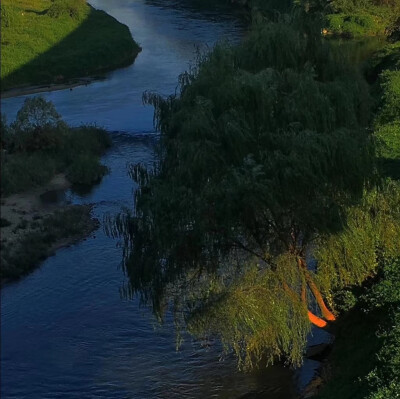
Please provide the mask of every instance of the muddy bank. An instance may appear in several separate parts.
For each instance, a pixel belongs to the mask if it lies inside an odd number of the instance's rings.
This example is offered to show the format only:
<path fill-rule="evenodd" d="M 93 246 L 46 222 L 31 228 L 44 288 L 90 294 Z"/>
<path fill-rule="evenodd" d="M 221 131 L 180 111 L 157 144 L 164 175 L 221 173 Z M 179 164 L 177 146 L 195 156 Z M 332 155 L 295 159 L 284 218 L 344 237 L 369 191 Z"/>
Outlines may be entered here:
<path fill-rule="evenodd" d="M 76 87 L 82 86 L 86 86 L 94 82 L 101 81 L 107 78 L 104 76 L 97 77 L 73 79 L 65 83 L 59 83 L 40 85 L 34 85 L 19 87 L 11 89 L 6 90 L 1 93 L 1 98 L 9 98 L 32 94 L 36 94 L 55 91 L 70 89 L 71 90 Z"/>
<path fill-rule="evenodd" d="M 99 221 L 91 216 L 92 205 L 69 205 L 65 198 L 65 191 L 71 186 L 63 174 L 54 177 L 49 184 L 27 192 L 10 196 L 1 200 L 1 284 L 16 280 L 32 271 L 47 257 L 53 255 L 56 250 L 62 247 L 72 245 L 88 236 L 99 227 Z"/>

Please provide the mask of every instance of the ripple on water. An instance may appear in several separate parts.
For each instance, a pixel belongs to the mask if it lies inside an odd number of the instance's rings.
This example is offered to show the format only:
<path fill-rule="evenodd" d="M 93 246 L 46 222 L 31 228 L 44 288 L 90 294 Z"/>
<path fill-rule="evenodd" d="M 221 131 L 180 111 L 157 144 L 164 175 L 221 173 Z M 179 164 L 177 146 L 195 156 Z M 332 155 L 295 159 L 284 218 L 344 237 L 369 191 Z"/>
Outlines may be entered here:
<path fill-rule="evenodd" d="M 220 345 L 212 341 L 207 349 L 187 336 L 180 352 L 175 351 L 175 336 L 172 317 L 168 317 L 163 326 L 155 326 L 150 310 L 139 307 L 138 300 L 126 301 L 120 297 L 119 289 L 125 278 L 120 266 L 121 250 L 100 228 L 94 236 L 73 246 L 59 250 L 56 255 L 46 260 L 40 268 L 19 282 L 2 289 L 1 358 L 1 398 L 53 399 L 58 398 L 145 398 L 240 398 L 252 394 L 251 398 L 288 399 L 293 396 L 290 371 L 281 367 L 260 370 L 250 374 L 238 373 L 232 357 L 228 356 L 220 360 Z M 142 105 L 142 92 L 151 89 L 168 95 L 175 91 L 178 76 L 196 58 L 196 46 L 211 46 L 223 36 L 237 41 L 243 31 L 240 21 L 227 13 L 184 6 L 186 2 L 153 0 L 92 0 L 93 5 L 104 9 L 128 25 L 143 49 L 133 66 L 110 73 L 107 80 L 71 90 L 43 94 L 51 100 L 67 122 L 73 125 L 94 122 L 112 131 L 114 146 L 102 159 L 112 172 L 88 193 L 66 193 L 67 199 L 75 203 L 95 203 L 93 214 L 102 221 L 104 213 L 116 214 L 124 206 L 133 207 L 132 191 L 136 187 L 127 174 L 126 163 L 136 162 L 153 163 L 153 143 L 157 138 L 152 125 L 153 110 Z M 2 111 L 12 120 L 25 97 L 2 100 Z"/>

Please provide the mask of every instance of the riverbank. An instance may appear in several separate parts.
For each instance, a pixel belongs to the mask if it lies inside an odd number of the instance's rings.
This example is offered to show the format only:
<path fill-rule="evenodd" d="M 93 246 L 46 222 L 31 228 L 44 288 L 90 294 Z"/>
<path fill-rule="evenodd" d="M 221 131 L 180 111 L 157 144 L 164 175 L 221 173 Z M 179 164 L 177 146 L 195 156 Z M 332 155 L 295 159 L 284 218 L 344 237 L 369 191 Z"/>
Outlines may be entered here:
<path fill-rule="evenodd" d="M 352 297 L 353 305 L 340 319 L 335 327 L 336 341 L 327 363 L 322 369 L 321 375 L 324 385 L 316 399 L 394 399 L 399 397 L 400 385 L 400 259 L 394 259 L 382 266 L 380 274 L 375 279 L 368 281 L 360 289 L 348 291 L 348 296 Z"/>
<path fill-rule="evenodd" d="M 347 288 L 353 285 L 361 285 L 363 281 L 382 272 L 382 268 L 385 266 L 381 260 L 393 256 L 400 256 L 399 248 L 395 246 L 399 241 L 397 236 L 393 241 L 391 235 L 398 230 L 400 220 L 399 215 L 396 211 L 399 205 L 398 198 L 395 197 L 395 192 L 388 192 L 384 197 L 388 202 L 383 201 L 367 209 L 358 209 L 353 214 L 349 213 L 349 216 L 357 215 L 356 219 L 356 223 L 349 227 L 349 224 L 345 225 L 344 234 L 332 234 L 332 240 L 327 240 L 331 250 L 326 252 L 331 256 L 329 260 L 327 255 L 324 260 L 325 266 L 322 261 L 318 266 L 318 273 L 322 268 L 322 275 L 317 284 L 322 286 L 323 294 L 331 294 L 328 297 L 330 307 L 338 307 L 340 301 L 334 295 L 339 291 L 345 287 Z M 193 77 L 193 84 L 185 86 L 180 91 L 186 95 L 180 104 L 179 101 L 163 104 L 164 108 L 156 108 L 158 112 L 156 115 L 161 115 L 158 125 L 165 129 L 165 134 L 166 140 L 173 136 L 174 143 L 170 147 L 166 146 L 169 151 L 175 151 L 169 159 L 184 159 L 187 155 L 180 157 L 179 151 L 183 146 L 186 151 L 190 151 L 188 143 L 194 135 L 198 141 L 199 132 L 208 132 L 212 130 L 209 126 L 218 131 L 219 126 L 215 123 L 220 111 L 225 105 L 219 98 L 229 98 L 231 108 L 230 109 L 231 114 L 233 114 L 232 109 L 239 95 L 237 94 L 244 90 L 243 87 L 248 89 L 247 97 L 240 100 L 241 112 L 244 108 L 247 112 L 242 114 L 235 112 L 240 115 L 240 122 L 235 121 L 232 125 L 236 127 L 238 131 L 242 132 L 241 128 L 247 122 L 246 118 L 250 112 L 245 108 L 250 100 L 253 93 L 250 88 L 244 85 L 239 89 L 233 90 L 232 88 L 238 80 L 235 75 L 224 88 L 226 90 L 217 91 L 220 87 L 224 79 L 228 80 L 230 68 L 232 64 L 240 65 L 240 57 L 235 57 L 234 62 L 229 58 L 230 54 L 224 51 L 219 49 L 214 52 L 215 58 L 210 57 L 211 62 L 205 62 L 206 66 L 202 71 Z M 335 347 L 335 351 L 341 358 L 341 362 L 338 362 L 338 357 L 334 358 L 332 366 L 332 382 L 331 384 L 334 388 L 331 394 L 323 397 L 330 398 L 355 398 L 354 392 L 360 393 L 357 397 L 365 399 L 372 394 L 377 398 L 391 398 L 398 397 L 388 395 L 371 393 L 370 388 L 362 391 L 357 383 L 357 379 L 361 379 L 366 378 L 366 374 L 375 372 L 370 364 L 376 364 L 375 358 L 380 356 L 377 344 L 375 346 L 376 333 L 379 329 L 381 324 L 381 320 L 374 318 L 374 313 L 372 310 L 370 316 L 363 319 L 362 309 L 358 308 L 358 313 L 351 312 L 347 314 L 344 309 L 342 319 L 337 322 L 337 333 L 340 337 L 339 342 Z M 369 91 L 373 91 L 376 94 L 375 99 L 375 107 L 371 108 L 374 112 L 369 111 L 367 106 L 364 121 L 365 125 L 363 129 L 368 126 L 371 132 L 375 132 L 371 139 L 377 141 L 377 151 L 378 159 L 370 159 L 369 165 L 373 165 L 378 164 L 381 174 L 382 180 L 381 185 L 388 177 L 396 178 L 395 172 L 399 173 L 400 167 L 399 160 L 400 138 L 399 134 L 400 128 L 399 120 L 400 116 L 400 85 L 399 64 L 390 68 L 386 67 L 380 70 L 379 74 L 378 84 L 371 85 L 369 88 L 365 85 L 365 91 L 360 95 L 356 94 L 358 98 L 363 98 L 372 104 L 372 99 L 369 95 Z M 221 306 L 215 310 L 210 306 L 209 302 L 203 305 L 201 316 L 205 314 L 204 309 L 212 309 L 212 317 L 201 320 L 200 328 L 205 326 L 214 325 L 214 319 L 216 319 L 213 333 L 222 331 L 222 338 L 228 337 L 227 340 L 233 340 L 232 335 L 228 335 L 233 331 L 241 333 L 243 329 L 237 327 L 240 319 L 237 315 L 239 311 L 235 312 L 232 308 L 234 309 L 235 303 L 239 303 L 241 298 L 235 291 L 231 303 L 224 299 L 229 295 L 224 295 L 223 311 L 220 311 Z M 359 10 L 354 10 L 355 14 L 351 18 L 343 15 L 338 15 L 341 10 L 337 9 L 338 14 L 333 14 L 338 18 L 346 22 L 343 29 L 335 33 L 335 36 L 351 37 L 377 35 L 384 33 L 386 29 L 386 24 L 383 20 L 375 21 L 373 14 L 369 15 L 365 15 Z M 259 79 L 257 82 L 257 87 L 262 87 L 262 84 L 276 88 L 278 85 L 277 81 L 278 79 L 275 75 L 272 83 L 268 82 L 266 78 L 262 79 L 260 71 L 262 64 L 261 60 L 259 63 L 250 61 L 252 56 L 258 61 L 254 53 L 269 61 L 268 66 L 274 65 L 274 62 L 277 58 L 282 63 L 287 62 L 284 55 L 280 53 L 275 59 L 271 56 L 276 48 L 280 48 L 280 46 L 287 45 L 288 39 L 288 35 L 282 35 L 278 44 L 269 44 L 269 48 L 263 43 L 271 43 L 271 41 L 265 40 L 258 31 L 258 39 L 251 49 L 246 52 L 246 60 L 253 68 L 257 70 Z M 182 187 L 182 192 L 191 192 L 198 188 L 193 189 L 192 187 L 188 188 L 188 180 L 187 176 L 200 176 L 204 169 L 195 169 L 200 165 L 205 168 L 203 165 L 211 164 L 214 160 L 202 154 L 205 157 L 197 164 L 194 162 L 182 169 L 185 171 Z M 256 181 L 260 184 L 264 176 L 264 170 L 260 161 L 254 155 L 254 150 L 252 146 L 251 160 L 252 170 L 256 170 L 260 174 L 252 182 Z M 206 140 L 212 143 L 204 150 L 204 154 L 209 154 L 209 148 L 218 148 L 218 157 L 222 157 L 220 147 L 226 147 L 226 142 L 222 144 L 217 141 L 219 137 L 215 140 L 213 133 L 208 133 Z M 341 115 L 346 107 L 347 102 L 352 98 L 352 95 L 344 92 L 343 89 L 338 90 L 338 97 L 335 106 L 339 104 L 344 109 L 340 113 Z M 268 312 L 258 312 L 254 317 L 246 307 L 244 312 L 250 320 L 258 320 L 256 322 L 268 324 L 264 320 L 264 314 Z M 259 298 L 253 299 L 249 293 L 250 289 L 246 286 L 244 290 L 246 293 L 246 299 L 242 303 L 262 303 Z M 317 61 L 312 58 L 315 53 L 315 47 L 313 51 L 306 61 L 311 64 L 316 75 L 319 73 Z M 390 359 L 384 359 L 379 365 L 375 374 L 380 374 L 382 370 L 390 367 Z M 293 102 L 292 113 L 285 120 L 289 120 L 296 111 L 298 107 L 302 105 L 302 101 L 297 97 Z M 174 188 L 176 188 L 179 174 L 181 166 L 179 164 L 179 168 L 173 169 L 173 173 L 171 173 Z M 396 223 L 385 223 L 379 225 L 386 215 L 392 213 L 393 219 Z M 157 190 L 160 185 L 160 181 L 168 181 L 169 175 L 160 167 L 163 171 L 162 176 L 157 182 Z M 257 92 L 254 96 L 255 100 L 253 100 L 252 107 L 257 107 L 260 102 L 261 95 Z M 388 3 L 381 8 L 387 13 L 394 11 L 396 3 L 393 3 L 392 9 Z M 164 186 L 163 189 L 155 192 L 166 192 L 170 198 L 172 190 L 170 186 Z M 391 388 L 392 380 L 381 378 L 382 383 L 388 386 L 394 393 L 394 389 Z M 212 186 L 212 177 L 207 179 L 207 191 L 213 193 Z M 313 392 L 307 392 L 308 397 L 316 393 L 316 390 L 320 388 L 322 380 L 320 377 L 319 386 L 314 386 Z M 342 156 L 342 151 L 347 147 L 347 143 L 343 142 L 338 145 L 339 152 Z M 223 328 L 218 329 L 222 319 L 224 323 L 229 325 L 227 334 Z M 312 111 L 310 120 L 318 115 L 319 108 L 315 107 Z M 246 69 L 246 77 L 240 76 L 243 81 L 249 82 L 251 76 Z M 208 200 L 208 197 L 199 201 L 197 197 L 193 202 L 187 201 L 188 204 L 195 203 L 202 203 Z M 361 107 L 357 106 L 351 111 L 353 119 Z M 255 123 L 254 120 L 258 121 L 255 117 L 252 121 L 252 128 L 254 125 L 261 130 L 260 123 Z M 200 95 L 205 97 L 200 105 L 195 101 Z M 185 118 L 185 126 L 179 131 L 181 120 Z M 152 188 L 146 179 L 146 190 L 151 191 Z M 338 80 L 337 75 L 337 70 L 333 74 L 336 86 Z M 229 199 L 224 203 L 224 212 L 229 206 Z M 310 92 L 306 92 L 305 96 L 309 102 L 311 97 Z M 135 277 L 132 272 L 133 278 L 132 286 L 137 287 Z M 231 306 L 228 316 L 223 312 L 229 306 Z M 381 301 L 386 301 L 388 296 L 384 292 Z M 178 217 L 182 217 L 185 211 L 182 207 Z M 389 33 L 392 41 L 394 29 L 387 32 Z M 254 196 L 254 183 L 249 190 Z M 293 56 L 293 65 L 300 57 Z M 325 73 L 330 69 L 325 66 L 321 70 Z M 364 188 L 369 184 L 374 184 L 366 179 Z M 370 196 L 376 196 L 379 190 L 375 193 L 372 189 Z M 311 22 L 310 24 L 316 21 L 298 21 L 300 26 L 301 23 Z M 374 359 L 372 363 L 365 362 L 367 358 Z M 279 93 L 282 97 L 282 92 L 286 94 L 288 90 L 286 85 L 285 90 Z M 153 207 L 159 211 L 160 202 Z M 139 200 L 144 201 L 147 199 L 144 194 Z M 246 349 L 239 353 L 242 355 L 251 345 L 247 345 Z M 278 108 L 281 116 L 284 106 Z M 244 177 L 240 182 L 244 186 L 246 181 Z M 324 275 L 323 277 L 324 267 L 327 272 L 324 282 Z M 369 27 L 368 22 L 372 20 L 375 23 Z M 199 112 L 194 119 L 193 115 L 199 108 Z M 224 70 L 224 75 L 218 75 L 220 70 Z M 388 205 L 390 199 L 396 206 Z M 135 264 L 135 272 L 137 272 L 137 263 L 141 262 L 135 258 L 138 261 Z M 156 203 L 149 200 L 150 206 L 146 204 L 149 207 Z M 249 322 L 250 328 L 254 328 L 253 322 Z M 248 133 L 252 129 L 242 130 L 246 132 L 243 136 Z M 293 52 L 286 50 L 285 54 L 293 54 Z M 266 111 L 265 105 L 260 113 L 261 114 Z M 308 184 L 308 180 L 301 188 L 302 190 Z M 158 103 L 152 99 L 150 99 L 157 107 Z M 288 144 L 285 149 L 288 153 L 289 142 L 284 144 Z M 342 177 L 344 173 L 341 171 L 337 175 Z M 229 192 L 229 197 L 232 198 L 232 193 L 234 189 Z M 322 216 L 318 223 L 321 224 L 324 218 Z M 234 348 L 240 346 L 234 341 Z M 375 220 L 371 220 L 375 215 L 379 215 Z M 255 346 L 256 338 L 252 342 L 253 347 Z M 338 158 L 333 162 L 340 164 Z M 321 373 L 325 373 L 327 369 L 323 368 Z M 395 52 L 395 47 L 391 45 L 391 49 Z M 305 112 L 299 112 L 299 115 L 305 115 Z M 197 141 L 196 143 L 201 149 L 201 144 Z M 329 31 L 325 32 L 321 29 L 322 33 L 329 34 Z M 230 138 L 235 135 L 232 130 Z M 365 188 L 365 197 L 367 197 L 367 189 Z M 266 297 L 264 290 L 261 296 Z M 210 295 L 207 291 L 207 302 Z M 400 375 L 400 370 L 397 369 L 397 375 Z M 190 143 L 194 147 L 195 140 Z M 225 218 L 227 213 L 221 212 Z M 168 115 L 163 120 L 164 113 Z M 302 118 L 298 117 L 296 124 Z M 269 127 L 274 125 L 269 121 Z M 206 171 L 212 176 L 213 172 Z M 359 75 L 360 83 L 363 79 Z M 309 83 L 303 87 L 310 87 Z M 239 147 L 235 141 L 236 146 L 235 150 Z M 320 86 L 323 78 L 319 80 Z M 265 198 L 259 203 L 264 203 Z M 350 76 L 347 71 L 347 79 Z M 262 205 L 256 204 L 262 209 Z M 241 343 L 245 340 L 241 337 Z M 262 19 L 260 24 L 263 28 Z M 180 144 L 175 146 L 176 141 Z M 202 194 L 200 189 L 198 195 Z M 318 35 L 319 30 L 315 29 Z M 347 172 L 350 169 L 346 166 Z M 193 213 L 198 212 L 197 208 Z M 242 305 L 241 312 L 245 305 Z M 227 119 L 223 119 L 225 124 Z M 350 228 L 355 229 L 350 232 Z M 336 282 L 331 284 L 336 278 Z M 253 254 L 258 251 L 252 251 Z M 358 63 L 352 62 L 353 65 Z M 214 230 L 219 231 L 216 227 Z M 356 345 L 355 349 L 351 348 Z M 336 64 L 340 63 L 336 60 Z M 200 107 L 204 104 L 204 108 Z M 208 111 L 212 108 L 212 112 Z M 324 115 L 328 115 L 327 111 Z M 169 128 L 172 124 L 173 128 Z M 227 184 L 225 180 L 223 184 Z M 386 321 L 390 321 L 389 317 Z M 229 320 L 227 324 L 225 320 Z M 178 136 L 181 132 L 181 137 Z M 303 152 L 302 157 L 305 157 Z M 219 96 L 215 95 L 217 92 Z M 376 116 L 371 118 L 374 114 Z M 198 186 L 198 179 L 196 183 Z M 225 63 L 220 60 L 226 61 Z M 377 76 L 373 79 L 376 80 Z M 260 230 L 262 229 L 257 225 Z M 234 151 L 231 151 L 231 155 Z"/>
<path fill-rule="evenodd" d="M 341 308 L 341 315 L 331 331 L 336 337 L 330 354 L 326 357 L 316 375 L 303 394 L 303 398 L 317 397 L 319 399 L 376 399 L 397 398 L 400 391 L 400 364 L 399 360 L 400 324 L 400 263 L 396 253 L 387 260 L 379 264 L 374 278 L 366 279 L 361 287 L 348 287 L 336 294 L 338 304 Z M 371 126 L 378 144 L 377 149 L 377 165 L 384 179 L 392 179 L 394 184 L 398 184 L 400 175 L 400 42 L 391 40 L 368 60 L 366 74 L 371 83 L 371 91 L 374 95 L 376 104 L 374 119 Z M 386 226 L 389 235 L 392 226 Z"/>
<path fill-rule="evenodd" d="M 25 91 L 32 92 L 31 86 L 44 85 L 68 85 L 81 82 L 71 82 L 72 79 L 85 79 L 91 81 L 92 77 L 132 63 L 142 48 L 133 40 L 129 28 L 118 21 L 103 11 L 97 10 L 82 0 L 58 0 L 54 2 L 47 0 L 36 0 L 32 1 L 20 0 L 16 1 L 4 0 L 1 6 L 2 19 L 1 64 L 1 90 L 19 89 Z"/>
<path fill-rule="evenodd" d="M 16 280 L 34 270 L 43 260 L 52 255 L 57 249 L 74 244 L 87 237 L 99 227 L 99 221 L 91 216 L 92 205 L 69 205 L 64 201 L 59 202 L 60 196 L 72 185 L 62 173 L 54 177 L 49 183 L 37 188 L 1 199 L 1 265 L 1 284 Z"/>
<path fill-rule="evenodd" d="M 41 97 L 33 97 L 25 100 L 24 104 L 18 113 L 15 121 L 9 125 L 2 118 L 1 139 L 2 152 L 1 165 L 1 244 L 2 248 L 1 257 L 2 268 L 0 277 L 2 282 L 17 279 L 33 270 L 40 262 L 62 246 L 69 245 L 87 236 L 98 227 L 99 222 L 91 217 L 91 206 L 70 206 L 59 198 L 73 185 L 86 187 L 99 182 L 108 171 L 107 167 L 101 164 L 100 157 L 112 143 L 107 132 L 94 126 L 82 126 L 78 128 L 71 128 L 63 121 L 52 104 Z"/>
<path fill-rule="evenodd" d="M 71 90 L 74 88 L 81 86 L 86 86 L 94 82 L 99 81 L 105 79 L 102 77 L 87 77 L 89 78 L 72 79 L 65 83 L 59 84 L 54 84 L 30 86 L 23 87 L 6 90 L 2 92 L 1 97 L 5 99 L 5 98 L 9 98 L 27 95 L 33 94 L 37 94 L 56 91 L 69 89 Z"/>

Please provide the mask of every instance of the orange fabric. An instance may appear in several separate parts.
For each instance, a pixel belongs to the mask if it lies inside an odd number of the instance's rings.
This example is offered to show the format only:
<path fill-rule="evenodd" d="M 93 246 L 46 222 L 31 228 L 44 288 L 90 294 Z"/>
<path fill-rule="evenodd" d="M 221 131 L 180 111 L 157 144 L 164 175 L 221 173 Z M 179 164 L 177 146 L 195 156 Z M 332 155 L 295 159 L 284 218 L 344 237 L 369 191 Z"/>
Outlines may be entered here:
<path fill-rule="evenodd" d="M 335 321 L 337 319 L 334 315 L 327 307 L 320 292 L 316 286 L 312 279 L 308 279 L 308 284 L 321 310 L 323 317 L 327 320 L 331 321 Z"/>
<path fill-rule="evenodd" d="M 310 311 L 308 311 L 308 317 L 311 323 L 317 326 L 317 327 L 324 328 L 327 326 L 327 322 L 324 320 L 320 318 L 315 315 Z"/>

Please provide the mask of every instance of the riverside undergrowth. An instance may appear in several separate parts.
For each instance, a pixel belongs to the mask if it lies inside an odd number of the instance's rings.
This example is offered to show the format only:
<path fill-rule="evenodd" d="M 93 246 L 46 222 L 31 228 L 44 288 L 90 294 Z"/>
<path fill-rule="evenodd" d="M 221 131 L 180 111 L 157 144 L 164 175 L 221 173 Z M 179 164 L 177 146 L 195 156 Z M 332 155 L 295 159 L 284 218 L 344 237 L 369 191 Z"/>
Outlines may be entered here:
<path fill-rule="evenodd" d="M 63 121 L 52 104 L 40 96 L 26 99 L 15 120 L 10 126 L 2 115 L 1 146 L 3 153 L 1 160 L 1 193 L 3 197 L 30 189 L 47 183 L 57 173 L 64 173 L 72 184 L 83 185 L 88 185 L 98 182 L 108 172 L 107 168 L 100 163 L 100 157 L 111 144 L 111 139 L 105 130 L 95 126 L 83 126 L 76 128 L 71 128 Z"/>

